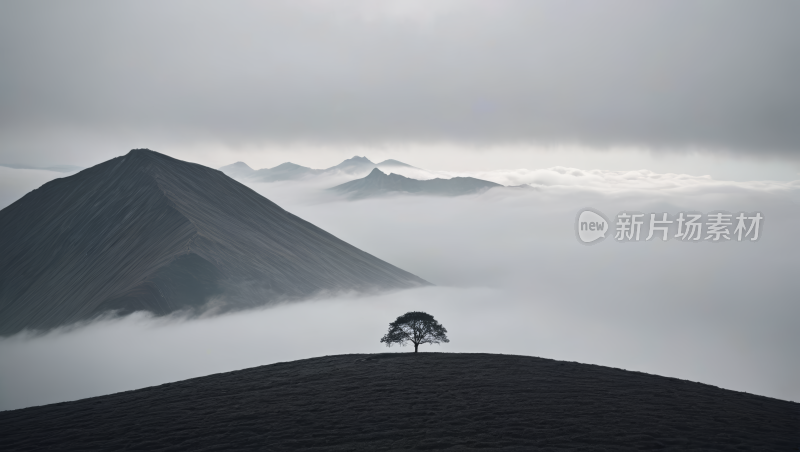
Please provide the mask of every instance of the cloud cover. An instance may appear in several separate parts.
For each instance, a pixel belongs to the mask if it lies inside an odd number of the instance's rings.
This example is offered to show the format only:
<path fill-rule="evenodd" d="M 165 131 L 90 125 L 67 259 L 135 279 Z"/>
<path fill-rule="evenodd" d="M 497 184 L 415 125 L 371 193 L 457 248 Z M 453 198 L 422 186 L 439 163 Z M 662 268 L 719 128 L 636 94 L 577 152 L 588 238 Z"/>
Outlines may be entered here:
<path fill-rule="evenodd" d="M 794 320 L 800 313 L 796 298 L 800 286 L 794 274 L 796 232 L 800 226 L 800 187 L 790 183 L 779 187 L 728 183 L 722 187 L 701 178 L 688 190 L 641 186 L 628 188 L 552 185 L 533 190 L 491 190 L 481 195 L 453 198 L 397 197 L 349 202 L 317 197 L 319 189 L 296 183 L 261 184 L 252 187 L 290 211 L 364 250 L 435 283 L 437 287 L 370 296 L 348 295 L 189 321 L 135 317 L 104 322 L 33 338 L 17 337 L 0 340 L 0 409 L 90 396 L 274 362 L 329 354 L 388 351 L 378 341 L 393 318 L 410 310 L 428 311 L 447 327 L 452 343 L 424 351 L 511 353 L 598 364 L 671 376 L 791 400 L 800 400 L 800 370 L 793 347 L 800 339 Z M 578 243 L 573 229 L 576 212 L 589 205 L 611 217 L 623 210 L 671 213 L 690 210 L 760 211 L 765 216 L 761 238 L 758 242 L 687 243 L 674 240 L 624 243 L 607 240 L 589 248 Z"/>
<path fill-rule="evenodd" d="M 638 190 L 649 190 L 657 192 L 668 191 L 689 191 L 693 189 L 707 190 L 713 187 L 720 189 L 737 189 L 782 190 L 800 187 L 800 180 L 788 181 L 773 181 L 767 180 L 737 181 L 719 180 L 707 175 L 699 176 L 687 174 L 662 173 L 646 170 L 619 171 L 595 169 L 588 170 L 561 166 L 531 170 L 525 168 L 483 171 L 432 171 L 416 168 L 402 167 L 386 168 L 385 172 L 392 172 L 411 178 L 424 180 L 436 178 L 472 177 L 497 183 L 506 186 L 530 185 L 535 188 L 555 187 L 592 190 L 599 190 L 604 192 Z"/>
<path fill-rule="evenodd" d="M 755 155 L 782 155 L 796 160 L 800 142 L 800 94 L 795 85 L 800 76 L 800 37 L 795 23 L 800 7 L 796 2 L 709 1 L 700 3 L 612 0 L 601 2 L 519 1 L 336 1 L 216 2 L 179 0 L 168 2 L 4 2 L 0 9 L 0 55 L 5 67 L 0 82 L 0 148 L 8 161 L 61 153 L 111 152 L 108 147 L 169 146 L 217 143 L 227 146 L 294 142 L 370 144 L 393 142 L 450 142 L 474 145 L 505 143 L 582 143 L 590 146 L 639 145 L 655 148 L 694 148 L 730 150 Z"/>

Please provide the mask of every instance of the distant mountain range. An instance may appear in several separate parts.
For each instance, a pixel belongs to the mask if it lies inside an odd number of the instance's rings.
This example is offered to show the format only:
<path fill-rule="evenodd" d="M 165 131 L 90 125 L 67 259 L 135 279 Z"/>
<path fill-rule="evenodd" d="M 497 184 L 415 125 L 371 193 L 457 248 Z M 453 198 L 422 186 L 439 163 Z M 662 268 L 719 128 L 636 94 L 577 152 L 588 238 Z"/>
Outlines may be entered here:
<path fill-rule="evenodd" d="M 376 167 L 368 176 L 339 185 L 330 189 L 330 190 L 344 194 L 352 198 L 360 198 L 375 197 L 395 193 L 401 193 L 417 195 L 450 196 L 457 196 L 476 193 L 496 187 L 503 187 L 502 185 L 487 181 L 470 177 L 456 177 L 449 179 L 416 180 L 396 174 L 386 174 Z"/>
<path fill-rule="evenodd" d="M 386 160 L 377 164 L 364 157 L 355 156 L 327 169 L 314 169 L 288 162 L 284 163 L 273 168 L 254 170 L 245 163 L 239 162 L 219 168 L 220 170 L 231 177 L 248 182 L 271 182 L 302 179 L 311 176 L 344 174 L 356 176 L 369 173 L 373 168 L 383 168 L 388 170 L 400 167 L 415 168 L 410 165 L 394 160 Z"/>
<path fill-rule="evenodd" d="M 430 284 L 425 281 L 352 246 L 288 212 L 220 171 L 174 159 L 149 150 L 134 150 L 124 155 L 69 176 L 51 181 L 0 211 L 0 335 L 12 334 L 25 328 L 46 329 L 90 318 L 111 309 L 124 313 L 143 309 L 161 315 L 178 310 L 198 307 L 214 299 L 229 308 L 247 307 L 279 300 L 296 299 L 324 291 L 389 289 L 406 288 Z"/>
<path fill-rule="evenodd" d="M 406 169 L 425 171 L 399 161 L 390 159 L 376 164 L 365 157 L 356 156 L 328 169 L 313 169 L 287 162 L 270 169 L 254 170 L 243 162 L 239 162 L 220 168 L 226 174 L 244 182 L 270 182 L 301 179 L 313 176 L 330 175 L 367 176 L 330 188 L 331 191 L 343 194 L 352 199 L 366 198 L 391 194 L 404 194 L 446 196 L 457 196 L 478 193 L 494 187 L 504 187 L 497 183 L 470 177 L 464 177 L 425 179 L 414 179 L 393 172 Z"/>

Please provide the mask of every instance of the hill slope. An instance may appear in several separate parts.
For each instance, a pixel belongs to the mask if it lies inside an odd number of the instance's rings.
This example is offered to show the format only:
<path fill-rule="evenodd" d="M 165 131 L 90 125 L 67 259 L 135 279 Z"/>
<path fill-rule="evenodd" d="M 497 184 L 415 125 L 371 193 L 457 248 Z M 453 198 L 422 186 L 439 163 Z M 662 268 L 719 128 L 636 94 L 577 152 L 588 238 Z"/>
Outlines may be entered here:
<path fill-rule="evenodd" d="M 456 196 L 476 193 L 494 187 L 502 187 L 502 185 L 479 179 L 468 177 L 456 177 L 449 179 L 442 179 L 420 180 L 408 178 L 397 174 L 386 174 L 376 168 L 364 178 L 351 181 L 332 188 L 330 190 L 345 194 L 353 198 L 363 198 L 379 196 L 394 193 L 402 193 L 420 195 L 449 196 Z"/>
<path fill-rule="evenodd" d="M 332 356 L 270 365 L 89 399 L 0 413 L 0 450 L 37 450 L 48 447 L 71 450 L 232 450 L 418 450 L 422 449 L 591 450 L 796 450 L 800 404 L 726 390 L 707 385 L 617 369 L 521 356 L 476 354 L 402 353 L 394 354 Z"/>
<path fill-rule="evenodd" d="M 53 180 L 0 211 L 0 335 L 11 334 L 25 328 L 45 329 L 91 317 L 112 308 L 123 311 L 148 310 L 158 314 L 199 306 L 215 297 L 233 307 L 246 307 L 273 300 L 303 297 L 321 291 L 387 289 L 405 288 L 428 284 L 424 280 L 367 254 L 295 216 L 217 170 L 184 162 L 147 150 L 135 150 L 66 178 Z"/>

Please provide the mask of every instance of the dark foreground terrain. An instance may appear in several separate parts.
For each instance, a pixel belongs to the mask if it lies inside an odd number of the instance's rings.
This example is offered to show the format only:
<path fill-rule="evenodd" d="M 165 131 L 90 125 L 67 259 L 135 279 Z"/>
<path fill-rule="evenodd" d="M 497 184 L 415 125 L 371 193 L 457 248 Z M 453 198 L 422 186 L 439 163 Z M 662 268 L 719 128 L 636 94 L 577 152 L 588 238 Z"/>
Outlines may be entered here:
<path fill-rule="evenodd" d="M 405 353 L 393 354 L 332 356 L 270 365 L 89 399 L 0 413 L 0 450 L 352 450 L 495 449 L 522 450 L 798 450 L 800 404 L 731 391 L 704 384 L 598 366 L 519 356 L 476 354 Z"/>

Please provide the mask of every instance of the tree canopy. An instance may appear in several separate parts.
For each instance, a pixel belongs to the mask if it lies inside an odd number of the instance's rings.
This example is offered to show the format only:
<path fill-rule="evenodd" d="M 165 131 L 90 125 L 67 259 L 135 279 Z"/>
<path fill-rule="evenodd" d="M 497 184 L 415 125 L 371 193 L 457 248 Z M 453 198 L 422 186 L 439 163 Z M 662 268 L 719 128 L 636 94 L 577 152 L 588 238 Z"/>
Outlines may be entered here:
<path fill-rule="evenodd" d="M 413 311 L 398 317 L 394 322 L 390 323 L 388 332 L 380 341 L 389 347 L 393 344 L 399 344 L 403 346 L 408 342 L 414 343 L 414 352 L 417 353 L 419 344 L 431 344 L 448 343 L 447 330 L 437 321 L 431 315 L 424 312 Z"/>

